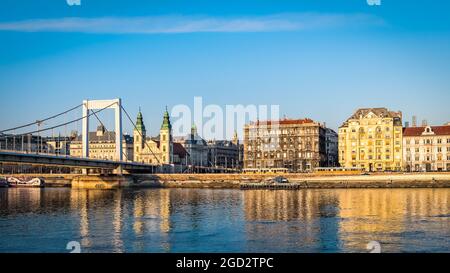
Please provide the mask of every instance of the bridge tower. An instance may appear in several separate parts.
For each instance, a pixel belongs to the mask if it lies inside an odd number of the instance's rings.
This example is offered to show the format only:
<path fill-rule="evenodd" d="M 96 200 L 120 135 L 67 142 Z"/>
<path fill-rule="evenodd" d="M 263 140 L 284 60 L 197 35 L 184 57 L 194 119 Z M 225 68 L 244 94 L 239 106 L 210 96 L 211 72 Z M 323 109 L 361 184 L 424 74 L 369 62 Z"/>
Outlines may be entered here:
<path fill-rule="evenodd" d="M 115 140 L 116 152 L 115 161 L 123 161 L 122 142 L 123 138 L 122 127 L 122 111 L 121 100 L 119 97 L 118 99 L 108 100 L 83 100 L 83 115 L 82 130 L 82 157 L 87 158 L 89 157 L 89 110 L 105 109 L 109 108 L 115 110 Z"/>

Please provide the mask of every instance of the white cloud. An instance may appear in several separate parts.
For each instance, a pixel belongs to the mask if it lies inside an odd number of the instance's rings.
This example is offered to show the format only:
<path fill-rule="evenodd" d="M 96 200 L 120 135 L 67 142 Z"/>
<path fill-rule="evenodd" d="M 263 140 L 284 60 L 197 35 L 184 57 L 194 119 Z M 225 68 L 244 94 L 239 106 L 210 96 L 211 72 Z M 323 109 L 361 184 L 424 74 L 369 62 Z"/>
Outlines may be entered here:
<path fill-rule="evenodd" d="M 163 16 L 141 17 L 111 17 L 89 18 L 72 17 L 53 19 L 38 19 L 10 22 L 0 22 L 0 31 L 35 32 L 67 32 L 90 33 L 129 34 L 185 33 L 206 32 L 263 32 L 294 31 L 310 29 L 351 26 L 381 25 L 385 23 L 380 19 L 371 15 L 361 14 L 327 14 L 302 13 L 298 14 L 279 14 L 260 16 L 224 17 L 198 16 Z"/>

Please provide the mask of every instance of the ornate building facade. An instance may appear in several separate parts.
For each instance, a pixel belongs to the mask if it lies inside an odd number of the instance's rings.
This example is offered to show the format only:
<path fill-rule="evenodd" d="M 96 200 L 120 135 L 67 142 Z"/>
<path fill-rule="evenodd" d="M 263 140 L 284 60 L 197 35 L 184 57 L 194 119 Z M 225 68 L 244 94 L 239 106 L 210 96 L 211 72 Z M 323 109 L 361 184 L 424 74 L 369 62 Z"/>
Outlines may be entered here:
<path fill-rule="evenodd" d="M 402 122 L 402 113 L 390 111 L 385 108 L 364 108 L 356 111 L 339 129 L 339 160 L 341 167 L 350 168 L 360 168 L 370 172 L 375 171 L 400 171 L 402 168 L 402 137 L 403 133 Z"/>
<path fill-rule="evenodd" d="M 134 132 L 134 161 L 153 165 L 186 164 L 187 153 L 183 146 L 179 143 L 173 143 L 172 127 L 169 114 L 167 108 L 164 114 L 159 136 L 155 137 L 156 138 L 147 137 L 147 133 L 141 111 L 139 111 Z"/>
<path fill-rule="evenodd" d="M 312 171 L 316 168 L 325 166 L 326 162 L 325 127 L 321 124 L 309 119 L 292 120 L 290 119 L 282 119 L 284 120 L 272 121 L 256 122 L 245 125 L 244 130 L 244 170 L 267 170 L 284 169 L 290 172 L 307 172 Z"/>
<path fill-rule="evenodd" d="M 220 168 L 235 169 L 242 170 L 243 147 L 240 143 L 236 131 L 232 141 L 226 140 L 214 140 L 208 141 L 208 155 L 209 161 L 212 167 Z"/>
<path fill-rule="evenodd" d="M 414 127 L 404 128 L 403 135 L 403 144 L 404 150 L 403 154 L 404 164 L 404 170 L 409 172 L 412 171 L 418 172 L 429 171 L 450 171 L 450 125 L 446 125 L 442 126 L 436 126 Z"/>
<path fill-rule="evenodd" d="M 115 138 L 115 132 L 111 131 L 107 131 L 103 125 L 99 125 L 96 132 L 89 132 L 89 158 L 106 160 L 110 160 L 117 161 Z M 122 143 L 123 153 L 123 161 L 133 161 L 133 138 L 128 135 L 124 135 Z M 82 157 L 82 136 L 78 136 L 69 144 L 70 150 L 70 155 L 76 157 Z"/>
<path fill-rule="evenodd" d="M 207 143 L 203 138 L 198 135 L 198 131 L 194 124 L 191 129 L 191 133 L 188 135 L 182 138 L 178 141 L 186 150 L 188 154 L 188 160 L 187 158 L 188 165 L 200 167 L 206 167 L 210 166 L 208 158 L 208 147 Z"/>

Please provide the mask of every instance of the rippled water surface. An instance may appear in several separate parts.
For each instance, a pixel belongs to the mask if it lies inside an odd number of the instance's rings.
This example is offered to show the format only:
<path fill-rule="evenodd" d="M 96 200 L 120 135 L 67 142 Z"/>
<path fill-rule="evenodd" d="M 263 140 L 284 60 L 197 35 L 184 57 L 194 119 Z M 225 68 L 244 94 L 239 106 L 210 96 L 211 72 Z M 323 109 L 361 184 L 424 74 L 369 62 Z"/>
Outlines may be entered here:
<path fill-rule="evenodd" d="M 83 252 L 366 252 L 366 246 L 371 241 L 379 241 L 383 252 L 450 252 L 450 189 L 375 189 L 272 191 L 209 190 L 203 189 L 149 189 L 106 191 L 48 188 L 44 189 L 0 189 L 0 252 L 66 252 L 67 242 L 78 241 Z"/>

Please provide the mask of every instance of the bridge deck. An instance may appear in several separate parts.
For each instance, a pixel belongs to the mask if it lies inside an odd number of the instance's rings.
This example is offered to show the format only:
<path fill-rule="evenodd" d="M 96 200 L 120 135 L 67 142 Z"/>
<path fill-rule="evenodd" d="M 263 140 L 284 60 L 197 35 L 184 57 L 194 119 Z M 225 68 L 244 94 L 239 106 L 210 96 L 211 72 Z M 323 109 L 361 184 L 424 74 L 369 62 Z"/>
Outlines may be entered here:
<path fill-rule="evenodd" d="M 45 165 L 69 167 L 94 168 L 109 169 L 116 169 L 120 167 L 125 170 L 130 170 L 143 171 L 152 170 L 155 166 L 140 163 L 119 161 L 113 161 L 96 159 L 86 158 L 82 158 L 67 156 L 50 155 L 46 154 L 16 152 L 4 151 L 0 151 L 0 163 L 17 163 L 39 165 Z"/>

